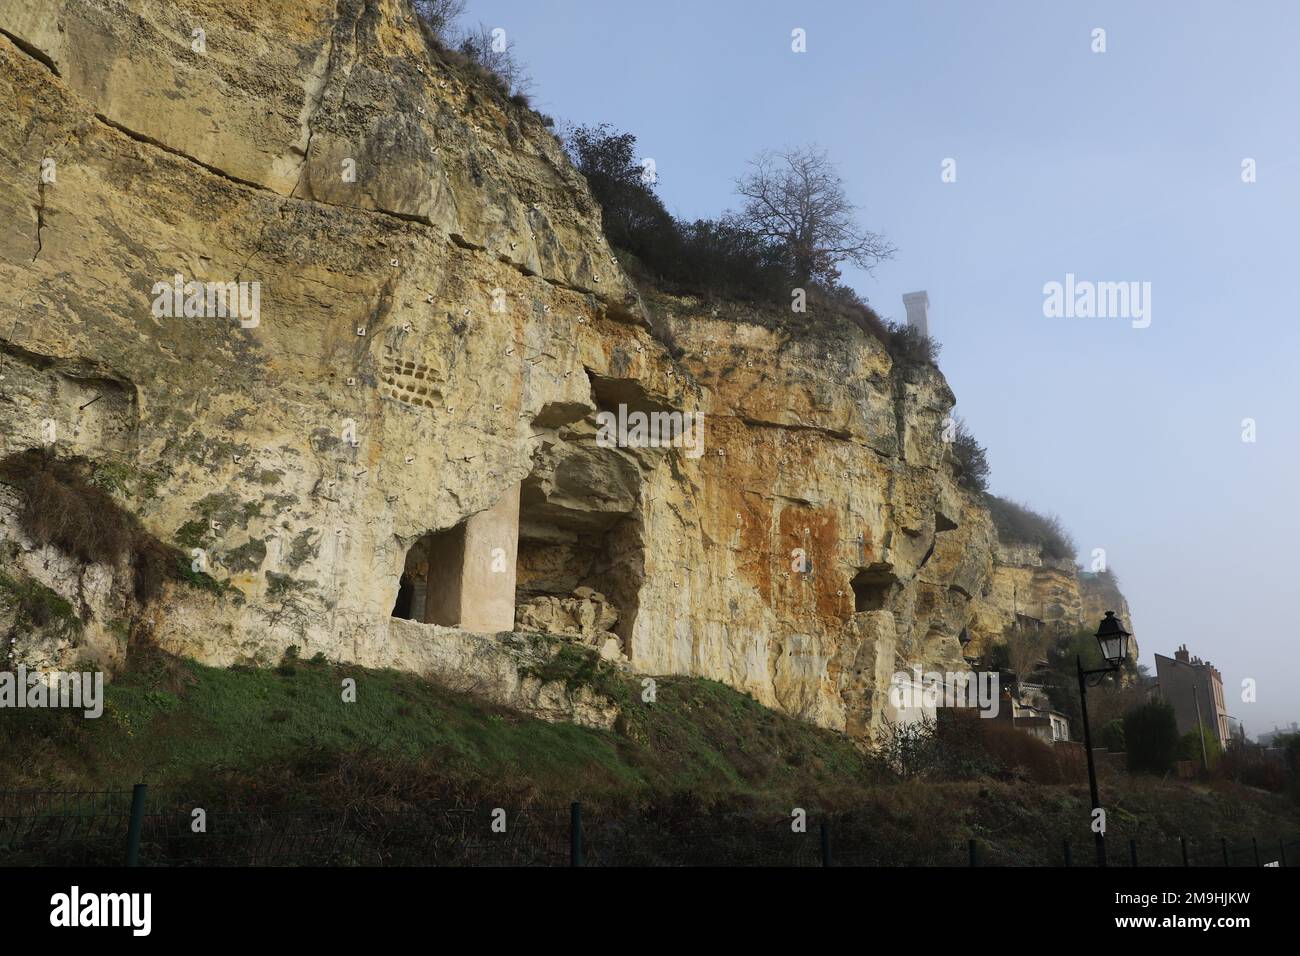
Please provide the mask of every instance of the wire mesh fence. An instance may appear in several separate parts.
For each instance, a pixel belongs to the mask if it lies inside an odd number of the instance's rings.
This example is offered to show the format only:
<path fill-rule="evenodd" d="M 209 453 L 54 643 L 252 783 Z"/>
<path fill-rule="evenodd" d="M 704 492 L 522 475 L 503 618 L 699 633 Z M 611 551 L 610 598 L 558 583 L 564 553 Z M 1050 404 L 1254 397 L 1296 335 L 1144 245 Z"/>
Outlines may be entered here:
<path fill-rule="evenodd" d="M 872 830 L 847 818 L 818 823 L 813 813 L 797 827 L 789 817 L 708 819 L 695 824 L 677 819 L 666 825 L 645 813 L 583 813 L 580 805 L 558 808 L 451 807 L 433 804 L 396 809 L 362 805 L 330 810 L 261 808 L 217 809 L 189 806 L 175 795 L 139 787 L 134 791 L 66 792 L 0 790 L 0 866 L 118 866 L 133 860 L 144 866 L 714 866 L 737 867 L 892 866 L 1097 866 L 1093 840 L 1062 840 L 1035 850 L 978 837 L 897 844 L 873 839 Z M 1300 836 L 1248 840 L 1107 840 L 1109 866 L 1300 866 Z"/>

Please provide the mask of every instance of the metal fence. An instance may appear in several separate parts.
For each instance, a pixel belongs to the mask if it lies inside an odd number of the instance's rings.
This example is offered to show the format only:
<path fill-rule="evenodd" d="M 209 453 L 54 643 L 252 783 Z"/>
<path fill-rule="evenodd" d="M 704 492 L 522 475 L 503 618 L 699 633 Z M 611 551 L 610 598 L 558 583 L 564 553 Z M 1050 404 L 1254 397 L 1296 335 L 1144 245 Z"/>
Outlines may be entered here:
<path fill-rule="evenodd" d="M 358 806 L 325 811 L 265 808 L 222 810 L 193 807 L 171 795 L 138 785 L 133 791 L 76 792 L 0 791 L 0 866 L 206 866 L 999 866 L 1096 866 L 1094 842 L 1065 840 L 1031 855 L 975 838 L 916 849 L 872 841 L 869 828 L 813 820 L 797 830 L 786 817 L 765 822 L 736 818 L 693 825 L 660 826 L 654 818 L 635 814 L 585 814 L 578 803 L 565 808 L 409 807 Z M 1299 836 L 1245 842 L 1226 840 L 1106 841 L 1110 866 L 1284 866 L 1300 864 Z"/>

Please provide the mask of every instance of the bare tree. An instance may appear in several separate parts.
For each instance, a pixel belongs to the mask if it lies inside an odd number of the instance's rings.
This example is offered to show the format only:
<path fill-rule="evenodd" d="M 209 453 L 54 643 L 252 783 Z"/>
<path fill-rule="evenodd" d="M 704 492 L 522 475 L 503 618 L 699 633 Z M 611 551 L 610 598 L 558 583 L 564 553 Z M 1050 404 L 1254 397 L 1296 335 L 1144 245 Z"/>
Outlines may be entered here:
<path fill-rule="evenodd" d="M 495 30 L 481 23 L 476 27 L 465 32 L 459 44 L 459 52 L 473 59 L 481 66 L 501 79 L 510 95 L 527 95 L 533 85 L 532 79 L 514 55 L 513 46 L 509 44 L 504 30 Z"/>
<path fill-rule="evenodd" d="M 450 37 L 452 24 L 463 15 L 466 7 L 466 0 L 415 0 L 414 8 L 418 16 L 425 21 L 438 36 L 445 41 Z"/>
<path fill-rule="evenodd" d="M 894 249 L 883 236 L 858 227 L 853 216 L 856 207 L 847 199 L 842 181 L 825 151 L 812 146 L 777 152 L 765 151 L 750 162 L 750 173 L 736 181 L 737 191 L 747 201 L 735 221 L 752 233 L 787 250 L 799 281 L 820 280 L 832 285 L 839 277 L 838 264 L 847 261 L 869 271 L 880 261 L 892 257 Z"/>
<path fill-rule="evenodd" d="M 1027 682 L 1043 661 L 1052 642 L 1051 632 L 1045 627 L 1041 625 L 1026 627 L 1017 622 L 1008 633 L 1006 637 L 1009 667 L 1019 683 Z"/>

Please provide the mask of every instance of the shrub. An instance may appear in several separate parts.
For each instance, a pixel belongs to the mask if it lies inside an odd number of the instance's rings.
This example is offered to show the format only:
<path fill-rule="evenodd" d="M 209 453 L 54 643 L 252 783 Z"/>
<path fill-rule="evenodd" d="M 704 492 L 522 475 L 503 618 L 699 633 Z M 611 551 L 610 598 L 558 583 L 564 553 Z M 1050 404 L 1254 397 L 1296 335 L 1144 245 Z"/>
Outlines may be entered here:
<path fill-rule="evenodd" d="M 466 0 L 414 0 L 413 6 L 416 13 L 431 29 L 439 38 L 446 39 L 450 34 L 452 25 L 465 12 Z"/>
<path fill-rule="evenodd" d="M 18 489 L 23 503 L 19 515 L 20 528 L 40 546 L 51 545 L 83 562 L 115 564 L 132 544 L 135 534 L 134 518 L 123 511 L 109 493 L 91 483 L 89 462 L 79 458 L 59 460 L 39 449 L 29 449 L 9 456 L 0 462 L 0 479 Z"/>
<path fill-rule="evenodd" d="M 1300 774 L 1300 734 L 1287 734 L 1275 741 L 1273 746 L 1279 746 L 1283 749 L 1284 757 L 1287 768 L 1290 772 Z"/>
<path fill-rule="evenodd" d="M 40 449 L 27 449 L 0 460 L 0 480 L 14 487 L 20 494 L 19 526 L 39 546 L 50 546 L 83 563 L 97 563 L 114 566 L 126 558 L 132 571 L 134 594 L 145 605 L 160 595 L 164 580 L 177 577 L 177 564 L 184 559 L 180 551 L 158 541 L 144 529 L 135 515 L 123 509 L 109 493 L 94 483 L 91 462 L 79 457 L 60 459 Z"/>
<path fill-rule="evenodd" d="M 1124 728 L 1124 723 L 1122 719 L 1114 719 L 1103 727 L 1101 735 L 1102 742 L 1110 753 L 1123 753 L 1126 749 L 1126 744 Z"/>
<path fill-rule="evenodd" d="M 1214 778 L 1229 780 L 1275 792 L 1281 792 L 1286 789 L 1287 773 L 1283 762 L 1265 756 L 1260 748 L 1249 746 L 1231 746 L 1219 760 L 1213 771 Z"/>
<path fill-rule="evenodd" d="M 989 762 L 1013 774 L 1021 774 L 1038 783 L 1051 784 L 1066 782 L 1067 778 L 1062 762 L 1054 748 L 1036 735 L 1017 729 L 1007 722 L 976 717 L 963 717 L 967 721 L 976 723 L 977 743 Z"/>
<path fill-rule="evenodd" d="M 1061 783 L 1071 778 L 1070 765 L 1053 747 L 1034 735 L 1015 728 L 1004 721 L 984 719 L 970 712 L 944 711 L 939 719 L 925 718 L 904 724 L 885 721 L 883 733 L 877 742 L 876 760 L 894 776 L 901 779 L 924 778 L 940 780 L 957 780 L 994 776 L 1025 777 L 1041 783 Z"/>
<path fill-rule="evenodd" d="M 964 487 L 976 492 L 987 492 L 990 469 L 985 448 L 976 440 L 963 419 L 957 419 L 954 432 L 953 450 L 959 464 L 958 482 Z"/>
<path fill-rule="evenodd" d="M 901 779 L 913 778 L 934 770 L 938 762 L 938 749 L 935 732 L 936 722 L 929 718 L 907 722 L 893 722 L 886 718 L 876 751 L 877 759 Z"/>
<path fill-rule="evenodd" d="M 602 213 L 602 229 L 609 244 L 626 254 L 624 266 L 666 293 L 761 303 L 789 303 L 793 288 L 803 288 L 810 304 L 844 317 L 878 340 L 900 366 L 934 365 L 938 352 L 937 343 L 910 327 L 885 323 L 852 289 L 834 282 L 795 280 L 796 268 L 788 248 L 744 227 L 733 217 L 684 221 L 673 218 L 654 191 L 658 180 L 645 176 L 636 156 L 636 135 L 617 131 L 608 124 L 569 127 L 562 141 L 576 169 L 583 174 Z"/>
<path fill-rule="evenodd" d="M 1173 707 L 1165 701 L 1151 701 L 1132 710 L 1124 716 L 1123 723 L 1124 735 L 1127 749 L 1129 770 L 1157 774 L 1167 774 L 1172 768 L 1180 742 Z"/>
<path fill-rule="evenodd" d="M 515 99 L 517 105 L 528 106 L 527 93 L 533 84 L 524 67 L 516 57 L 512 46 L 499 41 L 493 34 L 493 30 L 482 23 L 462 35 L 457 46 L 458 52 L 476 64 L 494 80 L 502 93 L 511 98 L 519 97 L 523 100 Z"/>
<path fill-rule="evenodd" d="M 985 504 L 990 512 L 1000 539 L 1005 543 L 1014 543 L 1038 545 L 1044 558 L 1059 559 L 1073 558 L 1077 551 L 1077 545 L 1056 515 L 1044 516 L 1022 504 L 990 494 L 985 496 Z"/>
<path fill-rule="evenodd" d="M 932 365 L 936 363 L 939 350 L 938 344 L 915 327 L 902 323 L 889 323 L 885 344 L 891 356 L 899 363 L 906 366 L 917 366 Z"/>
<path fill-rule="evenodd" d="M 1176 759 L 1194 761 L 1199 766 L 1202 762 L 1202 730 L 1204 734 L 1205 758 L 1208 762 L 1208 769 L 1213 770 L 1224 753 L 1217 734 L 1204 725 L 1200 730 L 1194 729 L 1183 735 L 1179 740 L 1176 752 Z"/>

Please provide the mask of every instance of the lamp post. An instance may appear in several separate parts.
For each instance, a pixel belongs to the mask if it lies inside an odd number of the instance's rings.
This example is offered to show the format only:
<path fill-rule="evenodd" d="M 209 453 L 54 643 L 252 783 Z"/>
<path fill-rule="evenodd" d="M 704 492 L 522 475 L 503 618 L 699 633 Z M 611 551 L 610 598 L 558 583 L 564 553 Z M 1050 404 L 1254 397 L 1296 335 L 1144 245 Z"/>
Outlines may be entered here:
<path fill-rule="evenodd" d="M 1092 805 L 1094 811 L 1100 809 L 1100 802 L 1087 709 L 1086 695 L 1087 687 L 1100 685 L 1107 675 L 1117 672 L 1128 655 L 1128 640 L 1132 635 L 1125 630 L 1113 611 L 1107 611 L 1095 635 L 1106 667 L 1086 671 L 1078 654 L 1076 658 L 1084 735 Z M 1095 831 L 1095 837 L 1098 865 L 1104 868 L 1107 864 L 1104 832 Z"/>

